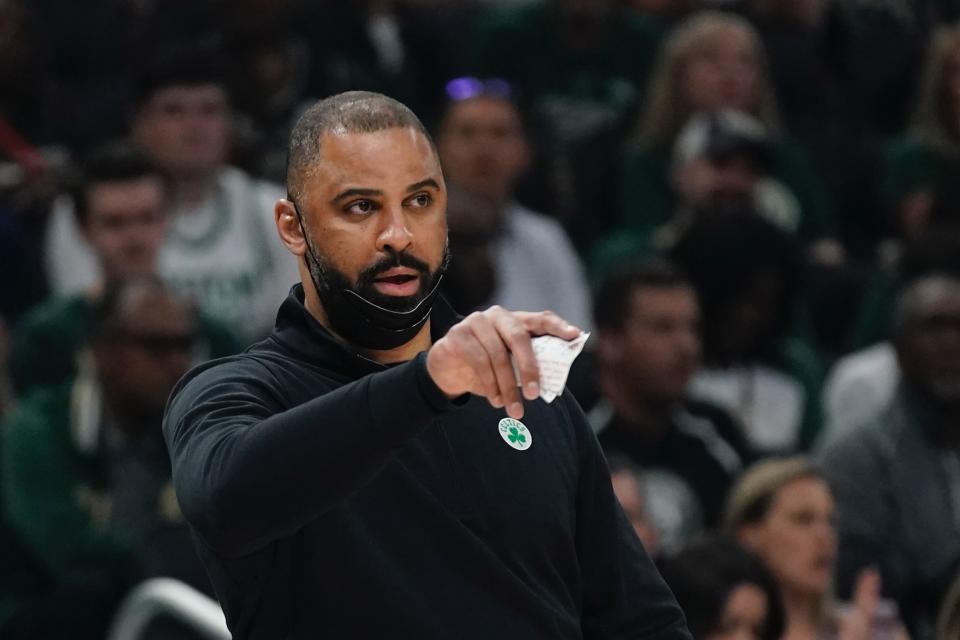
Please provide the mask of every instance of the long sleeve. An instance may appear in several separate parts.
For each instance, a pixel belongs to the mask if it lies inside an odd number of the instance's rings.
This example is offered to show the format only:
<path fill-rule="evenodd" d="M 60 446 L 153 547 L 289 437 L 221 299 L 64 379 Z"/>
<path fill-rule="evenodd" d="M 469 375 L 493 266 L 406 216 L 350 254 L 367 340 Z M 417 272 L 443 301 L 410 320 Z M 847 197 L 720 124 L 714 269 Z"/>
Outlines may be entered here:
<path fill-rule="evenodd" d="M 225 557 L 243 555 L 296 531 L 376 476 L 394 450 L 425 427 L 451 404 L 428 377 L 424 353 L 410 362 L 361 378 L 290 409 L 284 402 L 282 388 L 263 364 L 247 359 L 203 371 L 176 393 L 168 408 L 164 430 L 172 460 L 173 478 L 184 514 L 207 544 Z"/>
<path fill-rule="evenodd" d="M 691 640 L 682 611 L 625 517 L 613 491 L 605 460 L 598 443 L 576 403 L 566 394 L 563 399 L 565 409 L 574 423 L 579 423 L 580 473 L 577 506 L 576 544 L 583 577 L 583 602 L 582 625 L 584 638 L 663 640 Z"/>

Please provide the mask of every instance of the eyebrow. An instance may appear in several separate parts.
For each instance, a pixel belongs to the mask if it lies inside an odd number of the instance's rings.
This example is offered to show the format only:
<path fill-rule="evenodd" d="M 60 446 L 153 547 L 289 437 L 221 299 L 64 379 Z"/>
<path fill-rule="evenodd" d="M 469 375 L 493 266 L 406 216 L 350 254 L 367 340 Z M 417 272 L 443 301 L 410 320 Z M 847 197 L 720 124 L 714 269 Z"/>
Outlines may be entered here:
<path fill-rule="evenodd" d="M 336 204 L 345 199 L 358 196 L 381 196 L 384 194 L 381 190 L 365 188 L 349 188 L 336 195 L 331 201 L 332 204 Z"/>
<path fill-rule="evenodd" d="M 426 179 L 410 185 L 407 188 L 407 193 L 419 190 L 425 187 L 431 187 L 439 191 L 440 187 L 438 183 L 435 179 L 431 178 Z"/>

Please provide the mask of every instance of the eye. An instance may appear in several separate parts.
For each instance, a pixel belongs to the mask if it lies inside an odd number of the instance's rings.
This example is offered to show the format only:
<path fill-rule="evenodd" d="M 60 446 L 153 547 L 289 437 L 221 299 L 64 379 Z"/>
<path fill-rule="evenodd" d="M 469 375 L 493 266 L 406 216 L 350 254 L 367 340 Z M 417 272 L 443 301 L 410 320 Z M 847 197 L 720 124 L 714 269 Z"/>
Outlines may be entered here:
<path fill-rule="evenodd" d="M 430 205 L 434 201 L 431 195 L 427 193 L 419 193 L 410 198 L 409 203 L 413 206 L 419 208 L 424 208 Z"/>
<path fill-rule="evenodd" d="M 349 213 L 359 215 L 366 215 L 372 212 L 376 208 L 373 202 L 369 200 L 358 200 L 348 204 L 345 210 Z"/>

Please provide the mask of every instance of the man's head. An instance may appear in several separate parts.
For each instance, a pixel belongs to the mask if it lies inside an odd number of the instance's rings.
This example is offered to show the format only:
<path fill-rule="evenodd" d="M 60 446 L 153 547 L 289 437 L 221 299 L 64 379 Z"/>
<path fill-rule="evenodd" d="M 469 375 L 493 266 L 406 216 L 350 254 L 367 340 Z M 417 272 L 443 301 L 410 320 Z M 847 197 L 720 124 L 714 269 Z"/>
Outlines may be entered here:
<path fill-rule="evenodd" d="M 501 211 L 496 202 L 449 184 L 447 215 L 452 260 L 444 282 L 444 295 L 457 311 L 464 314 L 489 306 L 498 284 L 497 277 L 495 243 L 498 236 L 501 218 Z"/>
<path fill-rule="evenodd" d="M 217 53 L 209 46 L 179 45 L 161 51 L 142 69 L 136 89 L 136 104 L 132 127 L 133 135 L 155 162 L 175 179 L 204 177 L 214 173 L 225 161 L 228 154 L 230 110 L 228 92 Z"/>
<path fill-rule="evenodd" d="M 530 164 L 530 151 L 519 109 L 511 97 L 509 87 L 502 81 L 471 78 L 459 78 L 447 84 L 448 105 L 437 132 L 437 142 L 445 173 L 450 181 L 502 204 L 511 198 L 517 181 Z"/>
<path fill-rule="evenodd" d="M 895 343 L 902 372 L 906 381 L 934 402 L 960 409 L 960 279 L 954 276 L 929 275 L 920 278 L 907 285 L 898 298 L 895 322 Z"/>
<path fill-rule="evenodd" d="M 640 267 L 633 267 L 613 275 L 604 282 L 595 298 L 594 317 L 598 329 L 599 361 L 604 371 L 627 383 L 632 394 L 660 405 L 677 402 L 683 398 L 688 382 L 698 366 L 700 349 L 699 327 L 700 317 L 697 299 L 691 284 L 673 268 L 666 264 L 654 263 Z"/>
<path fill-rule="evenodd" d="M 107 281 L 119 280 L 126 277 L 149 274 L 155 272 L 157 255 L 163 240 L 166 226 L 166 183 L 161 173 L 137 147 L 125 142 L 114 142 L 95 150 L 83 164 L 81 180 L 73 195 L 75 215 L 84 235 L 98 256 Z"/>
<path fill-rule="evenodd" d="M 761 121 L 741 112 L 727 110 L 694 116 L 681 131 L 674 146 L 673 167 L 673 181 L 684 207 L 694 209 L 752 202 L 757 185 L 766 172 L 769 154 L 767 132 Z"/>
<path fill-rule="evenodd" d="M 412 339 L 426 321 L 447 260 L 446 189 L 436 150 L 422 123 L 408 108 L 387 96 L 366 92 L 349 92 L 324 99 L 306 111 L 292 131 L 288 157 L 287 178 L 288 199 L 279 201 L 274 211 L 281 238 L 292 253 L 303 258 L 301 274 L 310 308 L 315 290 L 319 308 L 334 331 L 356 345 L 377 350 L 394 348 Z"/>
<path fill-rule="evenodd" d="M 177 381 L 189 368 L 197 338 L 196 314 L 192 306 L 174 294 L 156 277 L 138 277 L 116 284 L 108 290 L 94 311 L 91 342 L 98 374 L 108 401 L 123 419 L 142 419 L 143 423 L 122 425 L 127 429 L 159 429 L 161 416 L 169 393 Z"/>
<path fill-rule="evenodd" d="M 802 272 L 802 253 L 796 240 L 750 209 L 735 211 L 707 213 L 696 218 L 672 250 L 671 255 L 689 277 L 697 292 L 703 315 L 704 358 L 713 366 L 750 363 L 767 353 L 782 335 L 789 323 Z"/>

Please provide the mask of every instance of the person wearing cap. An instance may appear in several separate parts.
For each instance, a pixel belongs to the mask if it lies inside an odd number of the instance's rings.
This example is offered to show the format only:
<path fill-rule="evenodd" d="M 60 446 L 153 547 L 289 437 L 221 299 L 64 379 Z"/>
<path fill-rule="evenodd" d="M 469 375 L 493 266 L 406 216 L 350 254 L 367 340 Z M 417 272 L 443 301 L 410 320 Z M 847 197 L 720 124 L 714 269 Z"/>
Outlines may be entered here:
<path fill-rule="evenodd" d="M 533 351 L 532 335 L 572 341 L 581 331 L 549 312 L 511 312 L 497 306 L 459 319 L 438 294 L 447 261 L 446 188 L 437 153 L 422 123 L 407 107 L 378 93 L 351 92 L 324 99 L 306 111 L 292 131 L 287 174 L 288 197 L 274 205 L 276 227 L 286 247 L 298 258 L 301 280 L 280 308 L 274 333 L 242 354 L 194 369 L 178 384 L 168 406 L 164 426 L 178 499 L 192 528 L 232 634 L 236 639 L 413 637 L 608 638 L 690 640 L 681 612 L 618 506 L 601 448 L 568 390 L 549 403 L 540 398 L 540 367 Z"/>
<path fill-rule="evenodd" d="M 590 261 L 592 270 L 600 274 L 609 270 L 610 266 L 633 256 L 667 250 L 674 245 L 696 216 L 703 214 L 710 215 L 727 210 L 752 209 L 788 234 L 795 235 L 800 231 L 802 211 L 799 202 L 789 188 L 771 175 L 774 149 L 768 130 L 760 120 L 744 112 L 733 110 L 722 110 L 694 115 L 680 131 L 673 146 L 670 174 L 675 210 L 670 218 L 653 227 L 629 227 L 610 234 L 595 249 Z"/>

